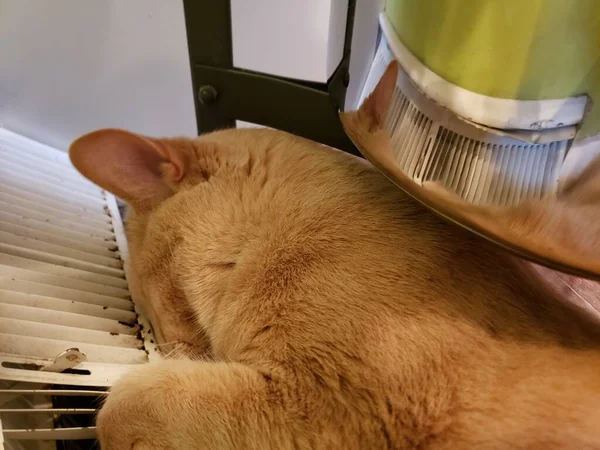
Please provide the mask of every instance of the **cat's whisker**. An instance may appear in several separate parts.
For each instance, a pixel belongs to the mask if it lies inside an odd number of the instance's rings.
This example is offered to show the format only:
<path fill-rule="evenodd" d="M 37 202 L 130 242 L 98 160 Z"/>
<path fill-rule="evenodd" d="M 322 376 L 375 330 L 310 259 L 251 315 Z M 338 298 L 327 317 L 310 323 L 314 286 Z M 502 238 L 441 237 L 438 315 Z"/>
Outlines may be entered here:
<path fill-rule="evenodd" d="M 205 332 L 204 328 L 199 327 L 188 339 L 188 342 L 193 340 L 195 338 L 202 334 L 206 333 Z"/>
<path fill-rule="evenodd" d="M 163 343 L 157 343 L 156 346 L 160 348 L 161 347 L 167 346 L 175 344 L 182 343 L 182 341 L 180 340 L 176 340 L 172 341 Z"/>
<path fill-rule="evenodd" d="M 179 346 L 174 347 L 170 352 L 163 356 L 165 358 L 170 358 L 173 354 L 179 350 L 180 350 L 180 347 L 184 345 L 184 343 L 180 343 Z"/>

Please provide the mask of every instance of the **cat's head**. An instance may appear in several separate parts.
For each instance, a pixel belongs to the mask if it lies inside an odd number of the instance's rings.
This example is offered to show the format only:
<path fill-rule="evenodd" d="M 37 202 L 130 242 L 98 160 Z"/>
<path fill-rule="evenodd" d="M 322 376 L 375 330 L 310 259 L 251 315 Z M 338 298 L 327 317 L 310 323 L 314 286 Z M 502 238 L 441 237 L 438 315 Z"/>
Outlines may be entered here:
<path fill-rule="evenodd" d="M 93 132 L 75 140 L 70 149 L 70 157 L 75 167 L 88 179 L 126 201 L 128 205 L 126 227 L 129 248 L 128 279 L 132 294 L 154 325 L 159 343 L 174 342 L 190 351 L 189 343 L 197 343 L 199 330 L 214 321 L 210 301 L 221 297 L 237 264 L 245 241 L 258 241 L 245 231 L 245 223 L 271 223 L 261 211 L 270 211 L 278 217 L 286 215 L 280 211 L 292 204 L 289 199 L 298 195 L 299 186 L 313 192 L 313 175 L 337 166 L 320 161 L 328 156 L 318 144 L 273 129 L 235 129 L 218 131 L 194 138 L 152 138 L 121 130 L 107 129 Z M 270 208 L 275 196 L 280 207 Z M 264 232 L 264 228 L 259 227 L 257 234 Z M 190 349 L 197 353 L 201 353 L 200 349 Z"/>
<path fill-rule="evenodd" d="M 181 259 L 194 251 L 218 263 L 222 255 L 211 253 L 212 234 L 219 230 L 215 227 L 198 228 L 206 218 L 208 211 L 226 204 L 226 199 L 218 194 L 219 189 L 240 182 L 240 189 L 256 161 L 252 150 L 263 147 L 273 140 L 267 130 L 226 130 L 195 138 L 176 138 L 168 139 L 152 138 L 117 129 L 104 129 L 84 135 L 71 144 L 70 157 L 75 167 L 88 179 L 125 201 L 128 205 L 126 226 L 129 249 L 128 279 L 132 293 L 155 326 L 156 339 L 160 344 L 171 343 L 162 348 L 168 352 L 174 349 L 184 347 L 186 352 L 198 350 L 189 347 L 200 341 L 197 319 L 187 300 L 181 278 L 192 263 Z"/>

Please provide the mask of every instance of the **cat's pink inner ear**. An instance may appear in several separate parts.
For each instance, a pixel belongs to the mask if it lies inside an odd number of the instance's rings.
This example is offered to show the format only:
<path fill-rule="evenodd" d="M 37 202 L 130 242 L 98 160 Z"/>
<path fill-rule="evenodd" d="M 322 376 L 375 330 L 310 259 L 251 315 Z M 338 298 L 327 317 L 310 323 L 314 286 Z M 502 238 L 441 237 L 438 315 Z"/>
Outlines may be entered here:
<path fill-rule="evenodd" d="M 112 129 L 104 129 L 87 134 L 76 140 L 71 146 L 69 152 L 72 163 L 84 176 L 101 187 L 123 199 L 135 207 L 141 208 L 152 207 L 173 193 L 170 183 L 180 180 L 185 172 L 185 158 L 178 150 L 161 141 L 151 139 L 122 130 Z"/>
<path fill-rule="evenodd" d="M 386 117 L 390 106 L 395 88 L 399 70 L 397 61 L 392 61 L 387 68 L 374 90 L 364 102 L 361 108 L 369 117 L 372 125 L 379 127 L 383 126 Z"/>
<path fill-rule="evenodd" d="M 186 169 L 188 165 L 188 155 L 184 152 L 170 144 L 156 139 L 153 143 L 156 147 L 157 150 L 163 159 L 161 166 L 162 172 L 167 181 L 174 182 L 178 182 L 184 177 Z"/>

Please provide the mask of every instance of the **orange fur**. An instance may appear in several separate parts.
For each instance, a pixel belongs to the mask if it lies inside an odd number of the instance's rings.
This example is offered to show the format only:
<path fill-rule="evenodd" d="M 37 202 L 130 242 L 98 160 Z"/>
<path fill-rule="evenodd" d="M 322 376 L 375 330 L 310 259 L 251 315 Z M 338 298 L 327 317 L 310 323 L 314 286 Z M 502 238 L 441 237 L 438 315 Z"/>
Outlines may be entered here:
<path fill-rule="evenodd" d="M 101 186 L 125 193 L 135 208 L 126 225 L 131 249 L 130 283 L 137 301 L 142 303 L 163 342 L 185 342 L 187 357 L 149 364 L 124 377 L 114 387 L 97 419 L 103 450 L 156 449 L 565 449 L 600 449 L 600 330 L 577 311 L 534 288 L 506 255 L 486 241 L 442 221 L 408 197 L 363 160 L 275 130 L 226 130 L 191 140 L 146 138 L 111 129 L 73 144 L 70 156 L 80 171 Z M 122 154 L 141 148 L 169 149 L 143 163 L 112 172 L 94 167 L 132 160 L 123 156 L 106 163 L 101 156 L 102 142 L 119 143 Z M 137 176 L 146 181 L 143 190 L 136 189 Z"/>

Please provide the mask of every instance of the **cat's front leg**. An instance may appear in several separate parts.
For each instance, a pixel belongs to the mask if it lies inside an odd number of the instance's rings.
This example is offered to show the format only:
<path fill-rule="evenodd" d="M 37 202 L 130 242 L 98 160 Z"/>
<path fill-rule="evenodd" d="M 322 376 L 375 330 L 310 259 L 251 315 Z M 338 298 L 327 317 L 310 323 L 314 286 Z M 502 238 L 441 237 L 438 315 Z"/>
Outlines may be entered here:
<path fill-rule="evenodd" d="M 165 360 L 146 365 L 128 374 L 114 386 L 98 416 L 97 423 L 100 442 L 102 450 L 189 449 L 284 449 L 292 446 L 284 427 L 284 413 L 269 380 L 253 369 L 236 363 L 216 363 L 185 360 Z"/>

